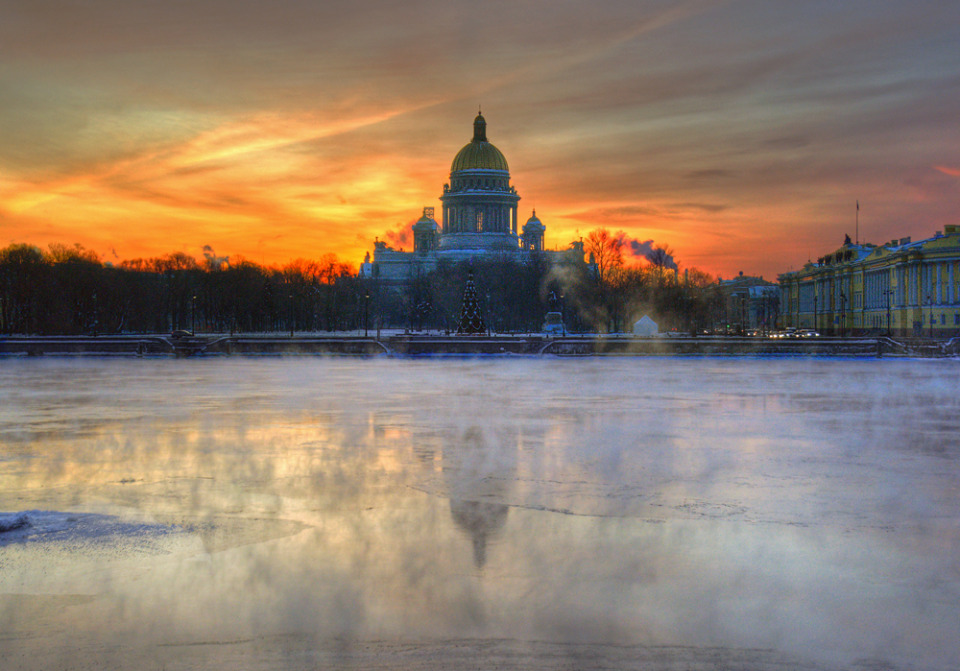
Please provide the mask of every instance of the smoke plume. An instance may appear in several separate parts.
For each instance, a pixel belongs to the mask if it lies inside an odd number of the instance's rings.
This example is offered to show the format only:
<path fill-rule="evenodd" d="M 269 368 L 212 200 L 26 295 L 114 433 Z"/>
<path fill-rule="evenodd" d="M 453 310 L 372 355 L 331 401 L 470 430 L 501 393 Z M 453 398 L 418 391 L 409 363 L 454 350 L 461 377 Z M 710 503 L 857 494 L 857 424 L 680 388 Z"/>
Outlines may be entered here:
<path fill-rule="evenodd" d="M 208 267 L 211 269 L 218 270 L 229 264 L 229 256 L 217 256 L 211 245 L 204 245 L 202 249 L 204 257 Z"/>
<path fill-rule="evenodd" d="M 392 229 L 385 232 L 382 239 L 392 248 L 397 249 L 413 250 L 413 241 L 412 226 L 414 222 L 408 222 L 406 223 L 397 223 Z"/>
<path fill-rule="evenodd" d="M 678 271 L 678 267 L 674 259 L 667 246 L 656 246 L 652 239 L 647 240 L 642 242 L 636 239 L 629 240 L 629 252 L 634 256 L 645 260 L 652 265 L 659 266 Z"/>

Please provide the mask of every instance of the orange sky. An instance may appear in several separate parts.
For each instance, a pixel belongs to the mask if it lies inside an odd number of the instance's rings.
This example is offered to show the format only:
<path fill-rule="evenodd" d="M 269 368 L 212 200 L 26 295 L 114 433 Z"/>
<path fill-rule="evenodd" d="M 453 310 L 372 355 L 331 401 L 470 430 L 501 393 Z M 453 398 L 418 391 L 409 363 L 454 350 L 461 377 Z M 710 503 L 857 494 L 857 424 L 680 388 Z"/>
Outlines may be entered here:
<path fill-rule="evenodd" d="M 454 154 L 470 139 L 477 105 L 482 104 L 490 138 L 508 158 L 524 221 L 534 206 L 547 228 L 547 246 L 561 246 L 599 226 L 672 247 L 678 264 L 728 276 L 740 271 L 772 277 L 837 247 L 855 228 L 855 202 L 860 201 L 860 238 L 874 243 L 912 234 L 916 240 L 958 220 L 960 118 L 960 6 L 955 3 L 861 2 L 576 2 L 323 2 L 100 2 L 88 4 L 38 0 L 5 7 L 0 32 L 0 244 L 79 242 L 111 261 L 183 251 L 199 257 L 206 244 L 218 254 L 269 263 L 333 253 L 355 266 L 376 238 L 415 222 L 423 206 L 436 206 Z"/>

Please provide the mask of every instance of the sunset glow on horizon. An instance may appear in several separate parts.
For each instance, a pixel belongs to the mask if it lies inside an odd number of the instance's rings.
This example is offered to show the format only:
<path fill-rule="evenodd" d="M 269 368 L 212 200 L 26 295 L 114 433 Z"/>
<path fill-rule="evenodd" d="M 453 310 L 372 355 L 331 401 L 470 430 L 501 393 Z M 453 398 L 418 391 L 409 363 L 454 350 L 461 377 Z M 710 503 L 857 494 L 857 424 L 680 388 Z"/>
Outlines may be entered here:
<path fill-rule="evenodd" d="M 272 264 L 333 254 L 355 267 L 378 238 L 393 241 L 419 217 L 424 206 L 437 207 L 454 155 L 472 136 L 472 119 L 482 104 L 490 141 L 505 154 L 519 195 L 521 224 L 536 207 L 550 248 L 559 248 L 599 227 L 671 247 L 681 269 L 694 267 L 726 277 L 741 272 L 773 278 L 841 245 L 845 234 L 873 244 L 910 235 L 919 240 L 960 221 L 960 58 L 960 4 L 895 1 L 827 2 L 496 2 L 240 3 L 207 0 L 179 5 L 164 2 L 0 3 L 0 244 L 81 243 L 111 263 L 181 251 L 200 258 L 206 245 L 220 255 Z"/>

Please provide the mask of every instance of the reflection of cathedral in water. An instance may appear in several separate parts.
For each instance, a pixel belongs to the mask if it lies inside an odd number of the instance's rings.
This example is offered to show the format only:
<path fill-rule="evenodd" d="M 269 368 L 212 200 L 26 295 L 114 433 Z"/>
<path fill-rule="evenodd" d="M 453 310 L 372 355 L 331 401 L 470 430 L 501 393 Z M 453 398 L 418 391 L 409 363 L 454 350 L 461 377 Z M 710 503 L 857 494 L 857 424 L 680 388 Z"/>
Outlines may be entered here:
<path fill-rule="evenodd" d="M 475 426 L 466 430 L 458 444 L 443 452 L 443 473 L 449 494 L 451 515 L 456 525 L 470 536 L 473 546 L 473 557 L 476 568 L 483 568 L 486 562 L 488 541 L 494 538 L 506 524 L 509 507 L 503 503 L 509 495 L 516 472 L 516 452 L 511 445 L 501 450 L 486 443 L 482 430 Z"/>
<path fill-rule="evenodd" d="M 450 499 L 450 505 L 452 517 L 457 526 L 472 536 L 474 561 L 477 568 L 483 568 L 486 562 L 487 540 L 505 525 L 509 509 L 506 505 L 493 503 Z"/>

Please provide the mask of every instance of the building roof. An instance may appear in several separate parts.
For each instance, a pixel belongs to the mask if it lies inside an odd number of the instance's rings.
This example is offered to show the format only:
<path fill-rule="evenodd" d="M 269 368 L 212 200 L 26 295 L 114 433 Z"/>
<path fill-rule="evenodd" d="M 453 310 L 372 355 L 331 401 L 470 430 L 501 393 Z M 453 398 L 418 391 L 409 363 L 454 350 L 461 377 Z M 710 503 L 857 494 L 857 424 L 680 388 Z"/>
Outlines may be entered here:
<path fill-rule="evenodd" d="M 882 260 L 894 257 L 902 258 L 914 254 L 942 254 L 946 252 L 954 253 L 960 244 L 960 225 L 947 225 L 943 232 L 937 231 L 933 237 L 913 242 L 910 237 L 895 239 L 883 244 L 877 245 L 867 243 L 855 244 L 848 241 L 836 251 L 818 258 L 816 262 L 809 262 L 800 270 L 783 273 L 778 276 L 781 281 L 797 277 L 807 277 L 822 271 L 829 271 L 835 268 L 847 268 L 860 265 L 871 267 Z"/>
<path fill-rule="evenodd" d="M 478 114 L 474 121 L 474 138 L 459 151 L 453 161 L 451 168 L 451 173 L 466 170 L 474 169 L 508 171 L 508 163 L 500 150 L 486 139 L 486 122 L 482 115 Z"/>

